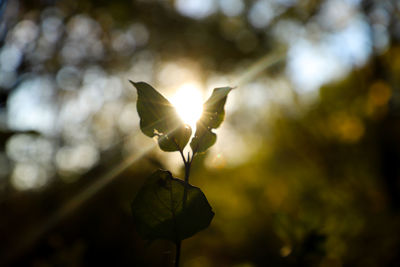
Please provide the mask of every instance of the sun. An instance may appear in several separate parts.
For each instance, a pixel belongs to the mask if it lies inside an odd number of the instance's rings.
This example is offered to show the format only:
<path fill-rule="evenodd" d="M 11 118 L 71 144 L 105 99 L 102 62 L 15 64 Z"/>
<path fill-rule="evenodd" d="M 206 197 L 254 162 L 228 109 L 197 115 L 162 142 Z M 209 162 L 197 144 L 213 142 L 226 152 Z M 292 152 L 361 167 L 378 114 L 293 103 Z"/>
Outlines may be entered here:
<path fill-rule="evenodd" d="M 175 107 L 179 115 L 184 122 L 188 124 L 194 129 L 197 121 L 200 117 L 202 113 L 203 107 L 203 96 L 200 89 L 198 85 L 191 83 L 186 83 L 181 86 L 178 89 L 175 93 L 171 98 L 171 102 Z"/>

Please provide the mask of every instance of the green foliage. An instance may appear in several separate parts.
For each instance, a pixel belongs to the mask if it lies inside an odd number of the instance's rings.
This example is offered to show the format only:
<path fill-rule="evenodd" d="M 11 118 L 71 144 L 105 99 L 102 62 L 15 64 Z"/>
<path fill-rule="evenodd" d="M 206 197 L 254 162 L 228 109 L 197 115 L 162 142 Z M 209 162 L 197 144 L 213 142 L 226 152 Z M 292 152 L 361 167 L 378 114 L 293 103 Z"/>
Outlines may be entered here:
<path fill-rule="evenodd" d="M 212 95 L 204 104 L 204 109 L 201 117 L 197 123 L 197 130 L 190 144 L 192 149 L 192 155 L 188 154 L 186 159 L 182 151 L 188 142 L 191 135 L 191 129 L 183 123 L 169 101 L 148 84 L 143 82 L 131 82 L 136 88 L 138 93 L 137 108 L 140 119 L 140 126 L 143 133 L 150 137 L 157 136 L 160 148 L 165 151 L 179 151 L 185 166 L 185 176 L 184 180 L 173 178 L 169 171 L 158 170 L 148 178 L 131 205 L 138 232 L 147 240 L 164 239 L 175 242 L 176 246 L 175 266 L 179 266 L 181 241 L 208 227 L 215 214 L 202 191 L 198 188 L 189 184 L 190 169 L 193 159 L 197 152 L 204 152 L 216 142 L 216 134 L 211 130 L 218 128 L 223 121 L 225 114 L 224 107 L 228 94 L 232 88 L 227 87 L 214 89 Z"/>
<path fill-rule="evenodd" d="M 137 228 L 142 237 L 149 240 L 160 239 L 166 239 L 174 242 L 188 238 L 200 231 L 208 227 L 214 215 L 214 214 L 204 194 L 199 188 L 187 184 L 187 201 L 184 209 L 182 200 L 183 200 L 185 184 L 182 180 L 173 178 L 170 171 L 158 170 L 147 178 L 146 182 L 137 195 L 132 204 L 132 211 Z"/>
<path fill-rule="evenodd" d="M 216 129 L 220 126 L 224 119 L 225 113 L 224 108 L 227 98 L 227 96 L 232 89 L 233 88 L 227 87 L 223 87 L 221 88 L 215 88 L 212 94 L 208 100 L 204 104 L 203 112 L 201 117 L 196 125 L 196 131 L 195 135 L 190 144 L 193 151 L 199 152 L 204 152 L 215 143 L 217 138 L 216 134 L 212 132 L 212 129 Z"/>
<path fill-rule="evenodd" d="M 188 142 L 192 132 L 190 127 L 182 122 L 172 104 L 151 86 L 149 84 L 142 82 L 137 83 L 130 81 L 136 88 L 138 93 L 137 108 L 140 118 L 140 127 L 143 133 L 148 136 L 151 137 L 157 136 L 159 145 L 162 150 L 169 152 L 182 150 Z"/>

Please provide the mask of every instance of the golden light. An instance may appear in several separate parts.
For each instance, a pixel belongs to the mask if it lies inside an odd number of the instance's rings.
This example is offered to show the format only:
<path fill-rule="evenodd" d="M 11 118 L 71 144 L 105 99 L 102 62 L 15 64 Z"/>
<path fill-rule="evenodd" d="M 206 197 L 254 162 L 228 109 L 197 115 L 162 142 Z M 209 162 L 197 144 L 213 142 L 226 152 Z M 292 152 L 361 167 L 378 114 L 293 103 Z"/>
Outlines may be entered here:
<path fill-rule="evenodd" d="M 171 98 L 171 102 L 175 107 L 179 115 L 185 123 L 189 124 L 194 129 L 197 121 L 200 117 L 202 113 L 203 107 L 203 96 L 200 88 L 198 85 L 191 83 L 186 83 L 181 86 L 178 89 L 175 93 Z"/>

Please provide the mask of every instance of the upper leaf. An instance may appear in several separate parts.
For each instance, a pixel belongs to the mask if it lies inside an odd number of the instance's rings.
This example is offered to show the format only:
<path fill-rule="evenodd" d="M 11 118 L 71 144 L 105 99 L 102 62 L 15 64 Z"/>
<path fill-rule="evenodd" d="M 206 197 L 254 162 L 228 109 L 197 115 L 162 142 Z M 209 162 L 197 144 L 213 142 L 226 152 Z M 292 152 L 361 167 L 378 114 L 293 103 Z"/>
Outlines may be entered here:
<path fill-rule="evenodd" d="M 134 220 L 139 234 L 144 238 L 149 240 L 160 239 L 166 239 L 175 242 L 191 237 L 196 233 L 208 227 L 214 215 L 211 207 L 202 191 L 198 188 L 188 184 L 187 187 L 187 199 L 184 210 L 182 206 L 185 183 L 179 179 L 173 178 L 169 171 L 159 170 L 148 177 L 144 185 L 138 193 L 131 206 Z"/>
<path fill-rule="evenodd" d="M 136 82 L 129 81 L 136 87 L 138 95 L 137 104 L 137 109 L 140 119 L 140 127 L 143 133 L 148 136 L 151 137 L 157 136 L 160 148 L 165 151 L 174 151 L 183 150 L 189 140 L 192 132 L 190 126 L 183 123 L 172 104 L 169 101 L 150 85 L 144 82 Z"/>
<path fill-rule="evenodd" d="M 232 89 L 231 87 L 224 87 L 220 88 L 215 88 L 212 94 L 208 100 L 204 104 L 203 112 L 200 121 L 201 123 L 209 128 L 214 129 L 218 128 L 223 121 L 225 115 L 224 106 L 227 100 L 227 96 Z"/>
<path fill-rule="evenodd" d="M 198 121 L 196 125 L 196 130 L 195 135 L 192 140 L 190 144 L 191 147 L 194 152 L 204 152 L 216 142 L 216 134 L 212 132 L 212 129 L 216 129 L 220 126 L 224 119 L 225 113 L 224 107 L 227 99 L 227 96 L 232 89 L 231 87 L 224 87 L 220 88 L 215 88 L 212 94 L 208 100 L 204 103 L 202 116 Z"/>

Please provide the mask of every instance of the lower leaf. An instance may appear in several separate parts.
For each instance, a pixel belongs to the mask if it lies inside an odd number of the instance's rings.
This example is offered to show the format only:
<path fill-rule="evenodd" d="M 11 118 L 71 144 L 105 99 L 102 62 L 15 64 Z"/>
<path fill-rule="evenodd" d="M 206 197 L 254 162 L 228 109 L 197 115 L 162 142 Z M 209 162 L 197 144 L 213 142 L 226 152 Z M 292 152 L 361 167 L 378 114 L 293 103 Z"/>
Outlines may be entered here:
<path fill-rule="evenodd" d="M 169 171 L 159 170 L 148 177 L 144 185 L 139 191 L 131 205 L 133 217 L 139 234 L 145 239 L 151 240 L 158 239 L 166 239 L 175 242 L 188 238 L 200 231 L 208 227 L 214 215 L 214 213 L 203 192 L 198 188 L 191 185 L 187 185 L 187 200 L 184 208 L 182 207 L 185 184 L 182 180 L 173 178 Z"/>
<path fill-rule="evenodd" d="M 204 127 L 199 125 L 201 124 L 197 124 L 197 129 L 195 135 L 192 139 L 190 143 L 191 149 L 197 153 L 201 153 L 204 152 L 213 145 L 215 144 L 217 138 L 216 134 L 211 131 L 211 130 Z"/>

